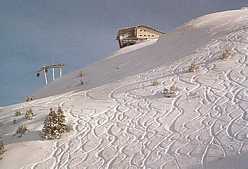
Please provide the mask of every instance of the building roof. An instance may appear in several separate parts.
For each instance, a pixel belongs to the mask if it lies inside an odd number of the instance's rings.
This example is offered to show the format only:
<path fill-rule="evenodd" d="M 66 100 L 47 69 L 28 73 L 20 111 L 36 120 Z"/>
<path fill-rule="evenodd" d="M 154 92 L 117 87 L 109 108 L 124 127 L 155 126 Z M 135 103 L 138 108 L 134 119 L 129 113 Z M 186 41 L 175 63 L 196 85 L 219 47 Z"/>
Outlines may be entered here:
<path fill-rule="evenodd" d="M 158 30 L 152 27 L 144 25 L 139 25 L 135 27 L 137 28 L 142 27 L 153 30 L 154 31 L 162 34 L 166 34 L 165 33 Z"/>
<path fill-rule="evenodd" d="M 118 35 L 124 33 L 129 30 L 131 29 L 135 30 L 137 28 L 143 27 L 149 29 L 150 29 L 156 32 L 163 34 L 165 34 L 165 33 L 158 30 L 149 26 L 143 25 L 136 25 L 138 26 L 127 27 L 121 28 L 118 32 L 118 33 L 117 38 L 118 36 Z"/>

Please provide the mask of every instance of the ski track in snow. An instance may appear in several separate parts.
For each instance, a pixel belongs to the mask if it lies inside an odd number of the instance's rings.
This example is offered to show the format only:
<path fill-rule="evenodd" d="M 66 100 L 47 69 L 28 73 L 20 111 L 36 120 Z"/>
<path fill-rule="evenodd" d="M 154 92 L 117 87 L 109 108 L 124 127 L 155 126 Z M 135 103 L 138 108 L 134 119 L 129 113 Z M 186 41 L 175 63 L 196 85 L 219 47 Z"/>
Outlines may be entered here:
<path fill-rule="evenodd" d="M 23 169 L 41 169 L 45 168 L 58 169 L 84 169 L 96 168 L 103 169 L 118 168 L 143 169 L 147 168 L 174 169 L 200 168 L 207 169 L 212 161 L 220 161 L 227 157 L 247 152 L 248 140 L 248 124 L 247 109 L 244 105 L 248 103 L 248 64 L 247 60 L 248 42 L 241 37 L 248 37 L 247 27 L 238 31 L 232 32 L 223 40 L 215 40 L 205 48 L 198 51 L 201 55 L 196 56 L 195 61 L 199 61 L 201 68 L 198 72 L 192 73 L 187 72 L 188 59 L 173 66 L 173 71 L 161 68 L 153 70 L 138 76 L 140 80 L 134 83 L 125 83 L 112 91 L 108 96 L 109 103 L 107 103 L 90 95 L 90 91 L 67 94 L 59 97 L 49 98 L 49 102 L 38 102 L 33 105 L 42 109 L 56 101 L 74 121 L 73 126 L 74 131 L 65 139 L 53 141 L 53 149 L 51 154 L 46 158 L 23 167 Z M 161 97 L 155 93 L 162 90 L 164 85 L 168 86 L 175 81 L 180 93 L 176 98 L 167 98 Z M 219 59 L 219 46 L 220 42 L 232 47 L 235 53 L 231 58 L 225 61 Z M 101 108 L 95 108 L 91 105 L 86 105 L 91 102 L 97 102 Z M 157 79 L 161 83 L 157 86 L 152 86 L 151 83 Z M 215 76 L 218 71 L 220 76 Z"/>

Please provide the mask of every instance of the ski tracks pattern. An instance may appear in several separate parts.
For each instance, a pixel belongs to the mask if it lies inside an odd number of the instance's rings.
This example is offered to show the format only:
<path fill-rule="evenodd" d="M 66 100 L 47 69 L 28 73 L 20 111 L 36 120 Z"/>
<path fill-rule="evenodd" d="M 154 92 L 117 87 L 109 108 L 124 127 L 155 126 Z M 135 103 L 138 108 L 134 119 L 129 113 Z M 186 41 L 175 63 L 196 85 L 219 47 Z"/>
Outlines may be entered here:
<path fill-rule="evenodd" d="M 247 113 L 248 105 L 248 64 L 247 60 L 248 46 L 247 38 L 248 34 L 246 27 L 236 32 L 232 32 L 224 39 L 215 40 L 206 47 L 198 51 L 192 62 L 200 65 L 200 72 L 192 73 L 186 72 L 189 59 L 172 66 L 169 71 L 162 67 L 137 76 L 140 80 L 133 83 L 124 84 L 113 90 L 109 95 L 109 103 L 95 99 L 87 92 L 80 92 L 69 96 L 60 103 L 67 113 L 73 120 L 74 131 L 65 139 L 54 141 L 53 150 L 50 156 L 25 168 L 36 169 L 42 168 L 63 169 L 88 169 L 92 168 L 107 169 L 113 168 L 145 169 L 157 168 L 164 169 L 209 168 L 213 161 L 220 161 L 231 156 L 236 156 L 248 151 L 248 117 Z M 157 91 L 175 82 L 180 94 L 174 98 L 162 98 Z M 232 50 L 233 56 L 226 61 L 220 59 L 220 51 L 228 45 Z M 153 80 L 157 80 L 161 83 L 157 86 L 151 85 Z M 96 102 L 95 107 L 87 104 L 91 102 Z M 172 73 L 169 77 L 165 70 Z"/>

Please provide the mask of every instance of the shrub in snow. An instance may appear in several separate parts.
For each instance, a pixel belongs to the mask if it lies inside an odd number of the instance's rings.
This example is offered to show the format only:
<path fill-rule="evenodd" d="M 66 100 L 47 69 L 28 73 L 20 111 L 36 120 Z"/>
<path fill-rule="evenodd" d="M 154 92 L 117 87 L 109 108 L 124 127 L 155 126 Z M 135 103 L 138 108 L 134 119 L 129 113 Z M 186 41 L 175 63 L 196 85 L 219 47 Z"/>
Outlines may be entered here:
<path fill-rule="evenodd" d="M 32 119 L 34 114 L 33 115 L 32 109 L 28 109 L 25 114 L 25 119 L 31 120 Z"/>
<path fill-rule="evenodd" d="M 20 116 L 21 114 L 21 112 L 20 111 L 16 111 L 15 114 L 15 116 Z"/>
<path fill-rule="evenodd" d="M 225 60 L 229 59 L 231 56 L 232 55 L 230 49 L 225 49 L 222 54 L 220 58 L 220 59 Z"/>
<path fill-rule="evenodd" d="M 16 124 L 17 122 L 17 120 L 15 118 L 13 121 L 13 124 Z"/>
<path fill-rule="evenodd" d="M 159 82 L 157 81 L 153 81 L 152 84 L 152 86 L 158 86 L 159 84 Z"/>
<path fill-rule="evenodd" d="M 58 109 L 56 113 L 51 107 L 49 114 L 44 122 L 44 125 L 42 131 L 42 137 L 45 139 L 57 139 L 61 138 L 61 135 L 67 131 L 67 127 L 65 121 L 65 116 L 63 111 L 60 106 Z"/>
<path fill-rule="evenodd" d="M 32 101 L 34 99 L 30 96 L 27 96 L 25 100 L 27 102 Z"/>
<path fill-rule="evenodd" d="M 23 135 L 28 131 L 28 127 L 27 129 L 26 125 L 23 124 L 19 126 L 16 132 L 16 135 L 18 135 L 18 137 L 22 137 L 22 135 Z"/>
<path fill-rule="evenodd" d="M 163 89 L 162 94 L 166 97 L 175 97 L 178 93 L 177 89 L 174 83 L 168 90 L 168 88 L 164 88 L 164 91 Z"/>
<path fill-rule="evenodd" d="M 68 132 L 69 132 L 73 130 L 73 126 L 70 122 L 69 124 L 67 124 L 65 129 L 67 133 Z"/>
<path fill-rule="evenodd" d="M 189 68 L 189 72 L 197 72 L 199 69 L 200 68 L 199 65 L 197 65 L 193 63 L 192 63 Z"/>
<path fill-rule="evenodd" d="M 2 141 L 0 143 L 0 161 L 2 158 L 4 157 L 2 157 L 6 150 Z"/>

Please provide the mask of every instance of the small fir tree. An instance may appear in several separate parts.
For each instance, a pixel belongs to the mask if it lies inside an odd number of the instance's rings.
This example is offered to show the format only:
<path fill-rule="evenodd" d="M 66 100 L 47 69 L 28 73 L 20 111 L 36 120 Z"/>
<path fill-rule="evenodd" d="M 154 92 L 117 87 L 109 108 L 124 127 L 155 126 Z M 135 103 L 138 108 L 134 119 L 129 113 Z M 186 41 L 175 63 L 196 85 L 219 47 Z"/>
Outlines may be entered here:
<path fill-rule="evenodd" d="M 3 157 L 2 158 L 3 154 L 7 151 L 6 150 L 2 141 L 0 141 L 0 161 Z"/>
<path fill-rule="evenodd" d="M 31 120 L 32 119 L 34 114 L 33 113 L 31 108 L 27 110 L 25 114 L 25 119 Z"/>
<path fill-rule="evenodd" d="M 198 71 L 200 67 L 197 65 L 193 63 L 192 63 L 189 68 L 189 72 L 197 72 Z"/>
<path fill-rule="evenodd" d="M 166 97 L 175 97 L 178 93 L 177 88 L 175 84 L 174 84 L 170 86 L 168 90 L 168 88 L 164 88 L 164 91 L 163 89 L 162 94 Z"/>
<path fill-rule="evenodd" d="M 49 114 L 44 122 L 44 126 L 42 130 L 42 137 L 45 139 L 57 139 L 61 138 L 61 136 L 65 131 L 66 133 L 66 126 L 64 113 L 60 106 L 58 109 L 56 113 L 51 107 Z"/>
<path fill-rule="evenodd" d="M 21 111 L 16 111 L 15 114 L 15 116 L 21 116 Z"/>
<path fill-rule="evenodd" d="M 230 58 L 232 54 L 231 53 L 230 49 L 225 49 L 222 54 L 220 58 L 223 60 L 226 60 Z"/>
<path fill-rule="evenodd" d="M 21 137 L 28 131 L 28 127 L 27 129 L 26 125 L 23 124 L 19 126 L 16 132 L 16 135 L 18 135 L 18 137 Z"/>
<path fill-rule="evenodd" d="M 152 86 L 158 86 L 159 84 L 159 82 L 157 81 L 153 81 L 152 84 Z"/>

